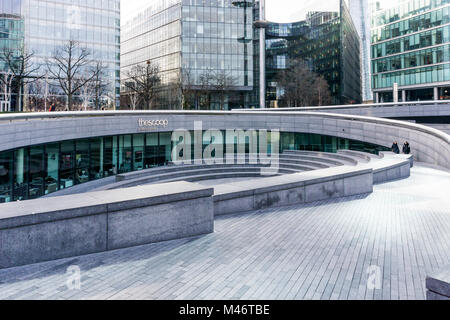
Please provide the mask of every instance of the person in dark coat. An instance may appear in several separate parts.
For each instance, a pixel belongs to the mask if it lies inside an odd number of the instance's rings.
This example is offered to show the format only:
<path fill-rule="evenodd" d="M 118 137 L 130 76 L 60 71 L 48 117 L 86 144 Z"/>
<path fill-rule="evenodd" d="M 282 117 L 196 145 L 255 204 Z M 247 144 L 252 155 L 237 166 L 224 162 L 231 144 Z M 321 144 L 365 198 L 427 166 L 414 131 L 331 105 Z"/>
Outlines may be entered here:
<path fill-rule="evenodd" d="M 392 152 L 396 153 L 397 154 L 401 153 L 400 152 L 400 150 L 397 142 L 395 141 L 392 146 L 391 148 Z"/>
<path fill-rule="evenodd" d="M 404 154 L 410 154 L 411 151 L 409 143 L 406 141 L 403 146 L 403 149 L 402 150 Z"/>

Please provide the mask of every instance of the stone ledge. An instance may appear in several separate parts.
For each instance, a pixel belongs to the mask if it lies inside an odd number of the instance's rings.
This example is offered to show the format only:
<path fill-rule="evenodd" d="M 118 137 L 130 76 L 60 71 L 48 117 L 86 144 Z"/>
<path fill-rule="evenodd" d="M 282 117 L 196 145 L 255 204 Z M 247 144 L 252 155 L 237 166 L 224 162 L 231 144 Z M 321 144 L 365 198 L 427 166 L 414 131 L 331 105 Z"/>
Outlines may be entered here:
<path fill-rule="evenodd" d="M 428 291 L 427 294 L 427 299 L 432 300 L 450 300 L 450 264 L 442 269 L 426 277 L 426 287 Z"/>
<path fill-rule="evenodd" d="M 178 182 L 112 191 L 97 192 L 68 196 L 9 203 L 0 205 L 0 269 L 110 250 L 168 240 L 178 239 L 210 233 L 214 231 L 214 217 L 212 195 L 214 189 L 187 182 Z"/>
<path fill-rule="evenodd" d="M 6 203 L 0 205 L 1 210 L 0 217 L 0 229 L 10 228 L 27 225 L 41 223 L 63 219 L 67 219 L 92 215 L 165 203 L 211 196 L 213 193 L 213 188 L 206 188 L 197 184 L 182 181 L 180 182 L 169 183 L 154 185 L 148 185 L 117 190 L 101 191 L 79 194 L 57 197 Z"/>
<path fill-rule="evenodd" d="M 215 186 L 214 203 L 214 211 L 215 215 L 221 215 L 271 207 L 277 207 L 312 202 L 316 201 L 369 193 L 373 192 L 373 173 L 372 169 L 365 169 L 350 167 L 339 167 L 316 170 L 312 172 L 299 173 L 282 176 L 232 183 Z"/>

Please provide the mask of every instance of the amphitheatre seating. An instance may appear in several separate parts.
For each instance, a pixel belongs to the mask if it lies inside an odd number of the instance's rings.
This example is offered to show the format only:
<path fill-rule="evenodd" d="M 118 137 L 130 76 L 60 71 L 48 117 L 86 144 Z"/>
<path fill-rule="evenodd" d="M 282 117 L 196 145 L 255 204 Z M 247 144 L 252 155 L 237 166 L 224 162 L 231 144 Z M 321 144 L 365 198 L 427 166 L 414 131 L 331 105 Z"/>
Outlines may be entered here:
<path fill-rule="evenodd" d="M 338 150 L 337 153 L 343 155 L 351 156 L 358 159 L 358 162 L 369 162 L 373 160 L 380 159 L 384 157 L 384 155 L 380 153 L 380 155 L 371 154 L 369 153 L 351 150 Z"/>
<path fill-rule="evenodd" d="M 413 165 L 413 155 L 398 155 L 391 152 L 381 152 L 377 155 L 358 151 L 348 150 L 338 150 L 336 154 L 322 152 L 306 151 L 285 151 L 285 153 L 290 154 L 314 155 L 320 157 L 328 157 L 351 163 L 361 168 L 371 168 L 373 171 L 374 184 L 384 183 L 390 181 L 409 177 L 410 173 L 410 169 Z"/>
<path fill-rule="evenodd" d="M 305 158 L 308 157 L 312 157 L 318 160 L 320 159 L 322 160 L 329 161 L 333 160 L 344 165 L 357 165 L 358 163 L 357 159 L 351 156 L 343 155 L 345 154 L 333 153 L 322 152 L 314 151 L 309 151 L 291 150 L 287 150 L 282 154 L 290 155 L 294 154 L 295 155 L 302 155 L 304 159 Z"/>
<path fill-rule="evenodd" d="M 115 181 L 101 187 L 103 191 L 82 193 L 68 196 L 37 199 L 0 205 L 0 269 L 42 261 L 91 253 L 213 232 L 213 222 L 214 216 L 267 208 L 284 206 L 372 193 L 374 184 L 410 176 L 411 156 L 397 155 L 385 151 L 378 156 L 348 151 L 342 151 L 336 154 L 304 151 L 289 151 L 279 156 L 280 168 L 276 175 L 262 177 L 261 173 L 270 165 L 254 164 L 174 165 L 117 175 Z M 258 177 L 258 179 L 248 179 L 217 184 L 212 188 L 193 183 L 191 181 L 212 180 L 238 177 Z M 55 233 L 48 230 L 60 230 Z"/>
<path fill-rule="evenodd" d="M 192 182 L 204 180 L 212 180 L 229 178 L 256 177 L 266 176 L 261 172 L 267 172 L 269 168 L 269 164 L 253 164 L 249 163 L 250 155 L 234 155 L 235 164 L 191 164 L 185 165 L 180 162 L 172 162 L 169 166 L 148 169 L 122 174 L 116 175 L 116 182 L 94 189 L 95 191 L 116 189 L 148 184 L 181 181 L 187 181 Z M 329 158 L 316 156 L 312 154 L 305 155 L 292 153 L 293 154 L 280 154 L 278 160 L 278 166 L 276 171 L 276 175 L 289 174 L 300 172 L 310 171 L 338 166 L 342 166 L 349 163 L 356 163 L 353 159 L 346 157 Z"/>
<path fill-rule="evenodd" d="M 225 158 L 222 164 L 184 164 L 180 161 L 171 163 L 167 166 L 116 175 L 116 182 L 93 189 L 96 191 L 117 189 L 149 184 L 182 181 L 195 182 L 205 180 L 214 180 L 232 178 L 253 178 L 266 177 L 269 164 L 249 163 L 251 158 L 249 154 L 234 155 L 234 164 L 227 164 Z M 388 153 L 382 153 L 375 155 L 362 152 L 347 150 L 339 150 L 338 153 L 333 153 L 309 151 L 286 151 L 278 156 L 278 168 L 275 175 L 282 175 L 305 172 L 334 167 L 346 166 L 358 166 L 365 169 L 371 167 L 374 171 L 374 183 L 380 183 L 410 176 L 406 163 L 407 159 L 399 155 L 395 157 Z M 258 159 L 255 155 L 254 159 Z"/>

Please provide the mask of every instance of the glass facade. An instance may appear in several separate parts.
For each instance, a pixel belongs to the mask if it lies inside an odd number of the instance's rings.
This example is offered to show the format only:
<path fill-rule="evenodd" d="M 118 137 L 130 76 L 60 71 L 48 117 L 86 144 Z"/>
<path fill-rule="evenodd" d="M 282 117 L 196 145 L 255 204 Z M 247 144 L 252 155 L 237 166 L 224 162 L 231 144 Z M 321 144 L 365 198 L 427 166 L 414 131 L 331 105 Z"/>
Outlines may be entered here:
<path fill-rule="evenodd" d="M 5 50 L 11 50 L 14 56 L 18 56 L 23 49 L 24 43 L 24 22 L 20 15 L 14 13 L 16 10 L 12 7 L 12 3 L 10 3 L 8 8 L 6 8 L 7 3 L 2 3 L 0 6 L 0 12 L 8 10 L 7 11 L 11 13 L 0 13 L 0 58 L 4 54 Z M 11 111 L 16 104 L 17 96 L 18 98 L 17 90 L 11 89 L 11 93 L 5 92 L 2 87 L 0 91 L 0 112 L 6 112 Z M 2 59 L 0 59 L 0 77 L 4 77 L 3 73 L 8 73 L 8 67 L 6 62 Z M 3 5 L 5 8 L 1 9 Z"/>
<path fill-rule="evenodd" d="M 122 173 L 141 170 L 154 167 L 167 165 L 171 161 L 173 144 L 171 132 L 145 133 L 72 140 L 20 148 L 8 151 L 0 152 L 0 203 L 20 200 L 33 199 L 76 185 Z M 287 150 L 302 150 L 335 152 L 339 149 L 349 149 L 374 153 L 388 150 L 387 148 L 342 138 L 303 133 L 295 133 L 281 132 L 280 137 L 280 152 Z M 244 144 L 246 152 L 249 152 L 248 140 L 234 141 L 236 153 L 240 144 Z M 204 134 L 203 149 L 207 147 L 211 142 L 206 139 Z M 224 146 L 222 150 L 226 150 L 225 146 L 226 134 L 222 132 Z M 268 144 L 269 154 L 271 143 L 270 138 Z M 194 141 L 192 131 L 190 141 Z M 194 146 L 192 145 L 192 155 L 194 155 Z"/>
<path fill-rule="evenodd" d="M 277 107 L 277 101 L 282 93 L 282 89 L 278 85 L 276 79 L 279 72 L 285 69 L 289 64 L 289 59 L 301 59 L 307 62 L 313 71 L 323 76 L 329 85 L 334 104 L 357 103 L 361 102 L 361 81 L 360 72 L 354 70 L 360 70 L 359 38 L 345 1 L 336 0 L 334 4 L 337 11 L 310 11 L 306 13 L 306 20 L 287 24 L 271 23 L 266 29 L 266 69 L 267 105 L 271 107 Z"/>
<path fill-rule="evenodd" d="M 232 0 L 224 1 L 210 1 L 209 5 L 193 0 L 183 0 L 182 14 L 183 18 L 182 56 L 183 68 L 190 68 L 196 85 L 201 85 L 199 78 L 205 70 L 210 69 L 219 72 L 228 72 L 235 80 L 234 87 L 253 87 L 253 69 L 252 58 L 253 54 L 252 39 L 253 6 L 240 7 L 232 4 Z"/>
<path fill-rule="evenodd" d="M 19 53 L 22 50 L 24 42 L 24 24 L 23 20 L 20 16 L 11 14 L 0 14 L 0 53 L 1 55 L 4 49 L 9 49 Z M 0 59 L 0 72 L 4 72 L 7 71 L 7 67 L 5 63 Z"/>
<path fill-rule="evenodd" d="M 151 2 L 141 13 L 124 22 L 121 32 L 121 60 L 122 80 L 126 81 L 125 74 L 132 66 L 145 63 L 150 60 L 155 64 L 159 66 L 161 81 L 164 85 L 175 81 L 179 78 L 180 72 L 181 62 L 181 0 L 157 0 Z"/>
<path fill-rule="evenodd" d="M 46 74 L 46 60 L 51 57 L 55 50 L 71 40 L 77 41 L 81 47 L 87 48 L 92 54 L 92 60 L 96 62 L 102 62 L 105 67 L 104 70 L 108 89 L 103 98 L 108 101 L 109 106 L 114 106 L 119 102 L 120 92 L 120 8 L 120 0 L 7 0 L 1 0 L 0 5 L 0 17 L 4 14 L 14 14 L 19 16 L 23 19 L 24 23 L 25 51 L 34 53 L 33 63 L 42 67 L 39 73 Z M 58 100 L 62 93 L 54 87 L 53 96 Z"/>
<path fill-rule="evenodd" d="M 357 31 L 361 40 L 361 73 L 362 95 L 362 101 L 369 101 L 373 100 L 372 88 L 371 87 L 370 48 L 371 38 L 370 31 L 371 27 L 370 22 L 370 15 L 369 0 L 350 0 L 349 5 L 350 13 Z"/>
<path fill-rule="evenodd" d="M 145 63 L 149 60 L 159 67 L 159 73 L 161 81 L 160 95 L 164 97 L 169 89 L 175 87 L 180 83 L 199 92 L 209 91 L 208 106 L 202 106 L 198 103 L 184 107 L 195 109 L 205 108 L 209 109 L 245 107 L 249 105 L 249 96 L 253 87 L 253 52 L 252 39 L 253 1 L 216 0 L 212 1 L 186 0 L 158 0 L 153 2 L 142 11 L 125 22 L 122 32 L 122 42 L 121 65 L 123 83 L 127 82 L 126 71 L 133 66 Z M 229 79 L 225 95 L 219 92 L 218 85 L 214 83 L 206 83 L 205 78 L 220 74 L 226 74 Z M 177 109 L 181 108 L 181 98 L 174 102 L 163 98 L 158 101 L 158 108 Z M 190 74 L 187 84 L 185 74 Z M 121 91 L 126 94 L 124 85 Z M 177 105 L 164 105 L 170 103 Z M 169 94 L 175 94 L 172 90 Z"/>
<path fill-rule="evenodd" d="M 387 102 L 392 101 L 394 95 L 386 91 L 392 91 L 395 82 L 398 86 L 400 91 L 398 95 L 400 102 L 404 97 L 407 101 L 419 99 L 429 100 L 438 99 L 444 96 L 439 94 L 440 88 L 449 87 L 450 80 L 450 0 L 431 0 L 427 1 L 412 0 L 404 1 L 398 6 L 384 10 L 380 6 L 373 16 L 372 23 L 372 42 L 371 49 L 373 78 L 372 83 L 374 91 L 379 94 L 379 101 Z"/>

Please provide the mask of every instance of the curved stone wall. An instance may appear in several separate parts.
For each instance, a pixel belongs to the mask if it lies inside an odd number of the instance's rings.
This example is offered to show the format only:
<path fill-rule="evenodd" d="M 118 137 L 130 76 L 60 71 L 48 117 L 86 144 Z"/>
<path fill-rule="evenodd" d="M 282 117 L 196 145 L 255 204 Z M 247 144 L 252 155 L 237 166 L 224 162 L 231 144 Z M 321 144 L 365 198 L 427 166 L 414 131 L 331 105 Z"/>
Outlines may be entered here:
<path fill-rule="evenodd" d="M 396 140 L 401 144 L 405 141 L 409 141 L 416 161 L 437 165 L 450 169 L 450 136 L 438 130 L 425 126 L 399 121 L 377 118 L 314 112 L 240 111 L 223 112 L 179 111 L 118 111 L 116 112 L 73 112 L 0 115 L 0 152 L 26 146 L 66 140 L 113 135 L 149 132 L 166 132 L 179 129 L 194 130 L 196 121 L 202 121 L 202 130 L 213 129 L 264 129 L 271 130 L 275 129 L 281 132 L 299 132 L 320 134 L 362 141 L 388 147 Z M 142 126 L 143 121 L 152 121 L 153 126 Z"/>

